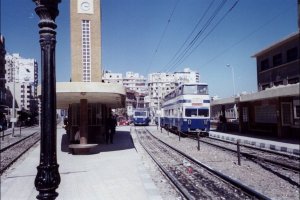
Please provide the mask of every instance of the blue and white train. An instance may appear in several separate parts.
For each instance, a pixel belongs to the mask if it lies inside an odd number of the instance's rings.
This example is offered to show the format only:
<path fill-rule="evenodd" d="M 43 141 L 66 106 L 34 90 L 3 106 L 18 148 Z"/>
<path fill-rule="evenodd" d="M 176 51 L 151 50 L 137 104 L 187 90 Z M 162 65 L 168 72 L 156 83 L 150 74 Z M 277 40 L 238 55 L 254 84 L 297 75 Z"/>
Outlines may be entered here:
<path fill-rule="evenodd" d="M 149 111 L 146 109 L 136 109 L 135 111 L 134 109 L 133 116 L 133 123 L 135 126 L 140 125 L 148 126 L 150 122 L 150 120 Z"/>
<path fill-rule="evenodd" d="M 210 130 L 210 97 L 208 91 L 208 85 L 203 83 L 196 83 L 194 84 L 183 84 L 179 86 L 169 93 L 164 97 L 162 105 L 161 126 L 172 131 L 178 132 L 178 131 L 189 134 L 194 133 L 201 133 L 207 135 Z"/>

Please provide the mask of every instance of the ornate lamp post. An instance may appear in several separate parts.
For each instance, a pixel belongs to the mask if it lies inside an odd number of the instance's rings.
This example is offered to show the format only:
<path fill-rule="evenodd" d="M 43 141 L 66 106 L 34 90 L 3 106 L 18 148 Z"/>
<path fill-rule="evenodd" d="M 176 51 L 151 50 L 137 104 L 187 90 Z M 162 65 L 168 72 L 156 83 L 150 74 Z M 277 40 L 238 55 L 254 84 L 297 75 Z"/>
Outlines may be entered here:
<path fill-rule="evenodd" d="M 60 182 L 60 177 L 58 169 L 56 150 L 56 89 L 55 66 L 55 62 L 56 28 L 55 19 L 59 12 L 58 9 L 58 4 L 61 0 L 33 0 L 36 5 L 35 11 L 40 18 L 39 26 L 40 30 L 39 31 L 40 36 L 41 54 L 41 94 L 42 98 L 41 103 L 42 116 L 41 117 L 41 135 L 40 162 L 37 168 L 37 174 L 35 180 L 35 186 L 39 193 L 36 199 L 47 200 L 53 200 L 59 195 L 55 190 L 57 189 Z"/>

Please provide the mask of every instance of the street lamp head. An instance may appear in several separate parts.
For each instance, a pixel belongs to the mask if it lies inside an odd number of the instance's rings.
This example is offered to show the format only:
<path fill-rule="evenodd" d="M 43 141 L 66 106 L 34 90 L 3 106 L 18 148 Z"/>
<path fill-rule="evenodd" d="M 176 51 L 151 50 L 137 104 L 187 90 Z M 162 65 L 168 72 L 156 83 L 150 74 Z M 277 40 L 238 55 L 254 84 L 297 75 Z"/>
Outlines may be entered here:
<path fill-rule="evenodd" d="M 227 64 L 226 67 L 230 67 L 230 64 Z"/>

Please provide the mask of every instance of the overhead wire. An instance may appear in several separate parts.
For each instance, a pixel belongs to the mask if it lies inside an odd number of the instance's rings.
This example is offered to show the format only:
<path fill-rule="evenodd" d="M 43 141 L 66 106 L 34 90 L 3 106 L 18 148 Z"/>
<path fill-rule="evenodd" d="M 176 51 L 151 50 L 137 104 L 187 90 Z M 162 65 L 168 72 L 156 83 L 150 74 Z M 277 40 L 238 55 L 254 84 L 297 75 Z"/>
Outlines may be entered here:
<path fill-rule="evenodd" d="M 202 39 L 199 43 L 195 46 L 194 47 L 184 58 L 174 65 L 174 68 L 176 68 L 176 66 L 181 64 L 196 50 L 203 42 L 215 29 L 226 17 L 234 8 L 237 4 L 238 4 L 239 0 L 237 0 L 223 16 L 224 17 L 221 17 L 218 21 L 211 29 Z"/>
<path fill-rule="evenodd" d="M 289 10 L 289 9 L 290 8 L 286 9 L 275 16 L 274 16 L 270 19 L 263 23 L 255 29 L 236 42 L 234 43 L 230 46 L 222 51 L 218 54 L 213 57 L 204 64 L 202 65 L 204 66 L 212 62 L 227 52 L 234 47 L 241 43 L 245 40 L 249 38 L 255 33 L 259 31 L 275 20 L 275 19 L 284 14 Z"/>
<path fill-rule="evenodd" d="M 191 42 L 187 45 L 183 51 L 181 51 L 180 56 L 179 54 L 173 62 L 172 65 L 168 68 L 167 72 L 169 72 L 175 68 L 178 64 L 178 63 L 182 63 L 187 53 L 189 53 L 190 49 L 193 47 L 200 37 L 206 30 L 211 24 L 214 19 L 222 9 L 225 5 L 227 1 L 228 0 L 222 0 L 221 2 L 213 12 L 209 18 L 205 23 L 204 25 L 198 32 L 194 37 Z"/>
<path fill-rule="evenodd" d="M 160 37 L 159 41 L 152 55 L 149 66 L 146 71 L 146 74 L 148 74 L 149 70 L 152 66 L 153 61 L 158 51 L 158 49 L 159 49 L 163 39 L 164 39 L 166 32 L 171 21 L 171 17 L 172 18 L 176 8 L 180 0 L 177 0 L 173 8 L 169 17 L 166 25 L 163 31 L 161 36 Z"/>
<path fill-rule="evenodd" d="M 201 17 L 198 21 L 197 24 L 196 24 L 191 32 L 185 40 L 184 42 L 177 51 L 171 59 L 166 65 L 165 68 L 170 65 L 180 52 L 184 46 L 185 46 L 187 42 L 192 36 L 204 18 L 213 4 L 214 4 L 215 0 L 213 0 L 206 9 L 204 13 L 203 13 Z"/>

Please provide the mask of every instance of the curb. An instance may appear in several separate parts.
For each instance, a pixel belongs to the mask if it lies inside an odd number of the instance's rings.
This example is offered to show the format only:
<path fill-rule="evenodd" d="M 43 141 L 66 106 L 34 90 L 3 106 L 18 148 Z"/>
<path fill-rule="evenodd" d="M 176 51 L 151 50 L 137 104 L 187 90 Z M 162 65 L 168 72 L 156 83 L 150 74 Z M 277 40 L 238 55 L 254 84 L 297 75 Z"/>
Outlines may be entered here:
<path fill-rule="evenodd" d="M 156 186 L 150 176 L 142 165 L 143 164 L 139 164 L 138 169 L 140 176 L 141 179 L 144 187 L 148 195 L 148 199 L 151 200 L 162 200 L 162 199 L 160 195 Z"/>
<path fill-rule="evenodd" d="M 261 142 L 251 141 L 251 138 L 247 139 L 239 139 L 241 143 L 242 143 L 246 145 L 250 145 L 255 146 L 259 148 L 269 149 L 274 151 L 278 151 L 286 153 L 288 153 L 296 155 L 300 155 L 300 149 L 289 148 L 284 146 L 281 146 L 270 144 L 265 143 Z M 234 142 L 238 141 L 236 140 L 238 139 L 232 136 L 222 136 L 216 133 L 209 133 L 209 137 L 215 138 L 228 141 Z"/>

